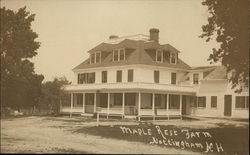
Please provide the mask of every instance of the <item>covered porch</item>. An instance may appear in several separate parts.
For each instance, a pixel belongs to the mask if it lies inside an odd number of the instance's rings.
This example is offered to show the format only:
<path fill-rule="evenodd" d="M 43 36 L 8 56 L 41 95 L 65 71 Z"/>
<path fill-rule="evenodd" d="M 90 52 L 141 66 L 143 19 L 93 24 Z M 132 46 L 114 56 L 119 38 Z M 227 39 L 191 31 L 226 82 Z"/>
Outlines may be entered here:
<path fill-rule="evenodd" d="M 70 106 L 61 106 L 61 112 L 76 113 L 86 114 L 92 115 L 97 112 L 102 115 L 106 115 L 107 117 L 112 116 L 131 117 L 138 118 L 139 121 L 143 117 L 152 117 L 153 120 L 157 117 L 167 117 L 168 119 L 173 116 L 182 118 L 182 116 L 188 114 L 188 111 L 191 104 L 191 99 L 193 96 L 193 94 L 177 93 L 170 92 L 166 93 L 162 92 L 142 91 L 107 91 L 98 91 L 94 92 L 71 93 L 71 101 Z"/>

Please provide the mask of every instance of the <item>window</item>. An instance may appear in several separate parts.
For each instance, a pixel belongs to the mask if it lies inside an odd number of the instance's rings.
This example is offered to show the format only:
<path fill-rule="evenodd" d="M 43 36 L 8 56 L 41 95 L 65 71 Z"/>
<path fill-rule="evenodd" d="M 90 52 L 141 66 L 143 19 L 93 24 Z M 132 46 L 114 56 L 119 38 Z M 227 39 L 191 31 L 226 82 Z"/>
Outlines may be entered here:
<path fill-rule="evenodd" d="M 90 55 L 90 63 L 95 63 L 95 53 L 94 53 Z"/>
<path fill-rule="evenodd" d="M 170 63 L 172 64 L 176 64 L 176 54 L 175 53 L 171 53 L 171 58 Z"/>
<path fill-rule="evenodd" d="M 91 73 L 88 73 L 87 76 L 87 83 L 95 83 L 95 72 Z"/>
<path fill-rule="evenodd" d="M 125 49 L 120 49 L 118 50 L 119 49 L 113 51 L 113 61 L 119 61 L 126 60 L 126 54 Z"/>
<path fill-rule="evenodd" d="M 191 96 L 191 107 L 197 108 L 197 97 L 195 96 Z"/>
<path fill-rule="evenodd" d="M 113 61 L 118 61 L 118 50 L 114 50 L 116 51 L 113 51 Z"/>
<path fill-rule="evenodd" d="M 102 71 L 102 83 L 107 83 L 107 71 Z"/>
<path fill-rule="evenodd" d="M 170 93 L 169 98 L 169 109 L 180 109 L 180 96 L 178 95 L 171 95 Z"/>
<path fill-rule="evenodd" d="M 199 84 L 199 74 L 198 73 L 194 73 L 193 76 L 193 84 Z"/>
<path fill-rule="evenodd" d="M 83 105 L 83 94 L 81 93 L 77 94 L 75 94 L 76 96 L 76 106 L 78 107 L 82 107 Z"/>
<path fill-rule="evenodd" d="M 90 61 L 91 65 L 93 63 L 101 63 L 101 52 L 94 52 L 96 53 L 92 53 L 90 56 Z"/>
<path fill-rule="evenodd" d="M 206 106 L 206 97 L 204 96 L 200 97 L 198 97 L 198 107 L 205 108 Z"/>
<path fill-rule="evenodd" d="M 249 107 L 248 103 L 249 105 L 249 100 L 248 102 L 249 97 L 247 96 L 236 96 L 236 101 L 235 108 L 247 108 Z"/>
<path fill-rule="evenodd" d="M 135 106 L 136 104 L 136 93 L 125 93 L 125 105 L 131 106 Z"/>
<path fill-rule="evenodd" d="M 211 108 L 217 108 L 217 96 L 211 96 Z"/>
<path fill-rule="evenodd" d="M 125 60 L 125 51 L 126 50 L 122 49 L 120 51 L 120 61 L 123 60 Z"/>
<path fill-rule="evenodd" d="M 122 71 L 120 70 L 116 72 L 118 73 L 117 74 L 116 78 L 117 82 L 122 82 Z"/>
<path fill-rule="evenodd" d="M 94 105 L 94 93 L 86 93 L 85 96 L 85 104 L 88 105 Z"/>
<path fill-rule="evenodd" d="M 161 94 L 155 94 L 155 106 L 160 106 L 161 104 Z"/>
<path fill-rule="evenodd" d="M 114 105 L 118 105 L 118 106 L 122 105 L 122 102 L 123 98 L 122 93 L 114 93 Z"/>
<path fill-rule="evenodd" d="M 154 71 L 154 81 L 155 83 L 159 83 L 159 71 Z"/>
<path fill-rule="evenodd" d="M 128 82 L 133 82 L 133 70 L 131 69 L 129 70 L 128 71 Z"/>
<path fill-rule="evenodd" d="M 176 73 L 173 73 L 172 71 L 171 76 L 171 84 L 176 84 Z"/>
<path fill-rule="evenodd" d="M 105 108 L 108 107 L 108 93 L 101 93 L 99 94 L 100 100 L 99 99 L 100 103 L 99 101 L 99 107 Z"/>
<path fill-rule="evenodd" d="M 163 55 L 162 51 L 156 51 L 156 62 L 162 62 L 163 58 L 161 57 L 163 56 L 162 53 Z"/>
<path fill-rule="evenodd" d="M 82 74 L 78 74 L 78 84 L 80 84 L 87 83 L 85 82 L 86 80 L 85 81 L 86 73 L 80 73 Z"/>
<path fill-rule="evenodd" d="M 84 73 L 78 74 L 78 84 L 94 83 L 95 83 L 95 72 L 92 73 Z"/>
<path fill-rule="evenodd" d="M 97 53 L 96 54 L 96 63 L 101 63 L 101 53 L 99 52 Z"/>

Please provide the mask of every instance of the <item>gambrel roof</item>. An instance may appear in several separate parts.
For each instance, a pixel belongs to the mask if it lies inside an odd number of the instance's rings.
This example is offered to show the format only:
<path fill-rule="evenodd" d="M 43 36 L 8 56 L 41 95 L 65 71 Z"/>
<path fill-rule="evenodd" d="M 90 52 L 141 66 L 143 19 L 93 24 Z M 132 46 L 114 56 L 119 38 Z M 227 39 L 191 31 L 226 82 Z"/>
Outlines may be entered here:
<path fill-rule="evenodd" d="M 137 64 L 142 64 L 160 66 L 172 68 L 187 69 L 191 69 L 191 67 L 184 62 L 179 58 L 177 64 L 172 64 L 165 62 L 162 63 L 154 61 L 147 51 L 152 49 L 169 51 L 169 52 L 178 54 L 180 51 L 168 44 L 161 45 L 157 42 L 153 41 L 137 40 L 128 39 L 124 39 L 124 40 L 120 42 L 115 44 L 107 43 L 102 43 L 98 45 L 92 49 L 87 52 L 90 53 L 90 54 L 94 52 L 100 51 L 105 52 L 107 56 L 103 59 L 101 63 L 96 63 L 90 64 L 89 62 L 89 58 L 84 61 L 73 69 L 74 70 L 89 68 L 97 67 L 116 66 L 126 65 Z M 115 49 L 119 49 L 122 48 L 129 49 L 131 52 L 127 55 L 126 60 L 114 62 L 112 60 L 113 54 L 112 56 L 112 51 Z"/>

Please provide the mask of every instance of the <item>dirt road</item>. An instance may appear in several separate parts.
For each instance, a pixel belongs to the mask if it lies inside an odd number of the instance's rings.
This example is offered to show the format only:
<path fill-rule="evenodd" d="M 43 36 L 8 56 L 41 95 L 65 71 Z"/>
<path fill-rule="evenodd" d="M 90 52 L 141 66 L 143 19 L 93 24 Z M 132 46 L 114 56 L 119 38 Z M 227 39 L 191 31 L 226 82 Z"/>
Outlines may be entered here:
<path fill-rule="evenodd" d="M 107 153 L 105 154 L 117 153 L 117 154 L 121 153 L 125 154 L 134 153 L 143 154 L 141 153 L 153 154 L 151 153 L 158 154 L 189 154 L 194 152 L 189 152 L 185 150 L 179 150 L 167 148 L 156 146 L 152 146 L 148 144 L 137 142 L 133 142 L 124 140 L 120 140 L 90 135 L 83 133 L 74 133 L 74 131 L 81 127 L 86 126 L 95 126 L 95 120 L 86 120 L 77 118 L 59 117 L 37 117 L 33 116 L 31 117 L 27 117 L 11 119 L 5 119 L 1 120 L 1 153 Z M 121 123 L 125 124 L 127 123 L 134 124 L 137 122 L 112 122 L 115 123 Z M 110 123 L 108 122 L 102 122 L 105 123 Z"/>

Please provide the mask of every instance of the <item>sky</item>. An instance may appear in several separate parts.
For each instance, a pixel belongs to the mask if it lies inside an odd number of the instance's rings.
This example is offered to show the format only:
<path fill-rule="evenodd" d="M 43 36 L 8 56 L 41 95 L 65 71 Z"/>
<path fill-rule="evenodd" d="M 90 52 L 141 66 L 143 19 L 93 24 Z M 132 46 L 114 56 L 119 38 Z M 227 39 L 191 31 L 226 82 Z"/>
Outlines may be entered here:
<path fill-rule="evenodd" d="M 159 36 L 161 44 L 170 44 L 180 51 L 179 57 L 185 62 L 191 66 L 197 66 L 210 65 L 207 59 L 213 48 L 220 46 L 214 41 L 208 43 L 203 39 L 198 37 L 202 32 L 201 26 L 207 23 L 207 19 L 208 15 L 206 6 L 201 5 L 202 0 L 122 0 L 118 1 L 112 0 L 23 0 L 2 0 L 0 5 L 10 9 L 16 11 L 20 8 L 26 6 L 26 10 L 32 13 L 36 14 L 35 20 L 32 24 L 32 30 L 39 34 L 37 41 L 41 42 L 41 46 L 37 51 L 38 54 L 31 60 L 35 65 L 35 72 L 38 74 L 43 74 L 45 78 L 44 81 L 49 81 L 56 77 L 66 76 L 69 81 L 73 81 L 74 75 L 72 69 L 83 61 L 88 58 L 88 51 L 103 42 L 107 40 L 110 35 L 127 36 L 137 34 L 144 34 L 149 35 L 149 28 L 159 28 Z"/>

